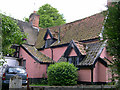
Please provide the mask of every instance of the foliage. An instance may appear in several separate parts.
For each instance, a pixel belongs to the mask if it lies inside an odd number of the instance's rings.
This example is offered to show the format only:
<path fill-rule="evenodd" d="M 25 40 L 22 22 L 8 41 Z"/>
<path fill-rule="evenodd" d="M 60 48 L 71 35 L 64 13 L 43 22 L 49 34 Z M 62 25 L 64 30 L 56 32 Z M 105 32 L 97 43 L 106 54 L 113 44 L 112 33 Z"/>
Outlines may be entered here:
<path fill-rule="evenodd" d="M 57 9 L 52 7 L 51 5 L 47 4 L 43 5 L 42 8 L 41 6 L 37 12 L 38 15 L 40 15 L 39 26 L 43 28 L 51 27 L 54 26 L 58 26 L 64 24 L 65 24 L 65 19 L 64 19 L 62 14 L 58 13 L 58 10 Z"/>
<path fill-rule="evenodd" d="M 14 51 L 15 50 L 10 47 L 14 44 L 19 44 L 19 45 L 25 42 L 25 40 L 22 40 L 26 38 L 26 35 L 20 31 L 20 29 L 17 24 L 17 22 L 8 16 L 6 16 L 0 13 L 0 16 L 2 20 L 1 19 L 2 23 L 1 25 L 2 27 L 1 31 L 2 29 L 2 49 L 3 55 L 10 54 L 12 54 Z"/>
<path fill-rule="evenodd" d="M 29 22 L 29 18 L 24 17 L 26 18 L 22 19 L 26 22 Z"/>
<path fill-rule="evenodd" d="M 0 17 L 0 58 L 1 58 L 2 46 L 2 28 L 1 21 L 2 19 Z"/>
<path fill-rule="evenodd" d="M 67 62 L 59 62 L 61 63 L 56 63 L 52 65 L 49 66 L 47 71 L 48 77 L 48 84 L 50 85 L 63 86 L 66 85 L 64 86 L 73 85 L 77 84 L 77 81 L 76 81 L 78 77 L 77 76 L 77 69 L 74 65 Z"/>
<path fill-rule="evenodd" d="M 104 25 L 104 40 L 107 40 L 107 47 L 108 51 L 110 54 L 111 55 L 115 58 L 113 58 L 113 63 L 112 67 L 114 74 L 117 74 L 118 76 L 118 84 L 120 84 L 120 2 L 116 3 L 114 3 L 116 2 L 112 3 L 112 5 L 108 7 L 108 13 L 106 21 Z"/>

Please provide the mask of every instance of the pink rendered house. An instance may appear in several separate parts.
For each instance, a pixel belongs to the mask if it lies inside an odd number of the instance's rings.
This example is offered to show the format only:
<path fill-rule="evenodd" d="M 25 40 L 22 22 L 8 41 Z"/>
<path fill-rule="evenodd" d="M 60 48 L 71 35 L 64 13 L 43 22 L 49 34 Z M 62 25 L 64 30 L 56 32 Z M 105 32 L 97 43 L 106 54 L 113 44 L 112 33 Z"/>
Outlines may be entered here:
<path fill-rule="evenodd" d="M 42 78 L 47 78 L 47 67 L 51 64 L 57 63 L 60 62 L 66 62 L 73 63 L 78 69 L 78 82 L 81 83 L 98 83 L 98 84 L 110 82 L 112 81 L 108 79 L 112 76 L 111 75 L 108 71 L 108 65 L 110 62 L 111 57 L 110 57 L 106 51 L 105 46 L 105 42 L 103 42 L 99 40 L 100 36 L 99 36 L 102 30 L 104 19 L 104 17 L 101 12 L 92 16 L 79 20 L 69 23 L 59 26 L 48 28 L 38 30 L 38 25 L 34 24 L 38 24 L 39 20 L 37 18 L 36 23 L 34 19 L 33 22 L 31 21 L 33 17 L 40 17 L 36 14 L 32 14 L 30 17 L 30 22 L 32 23 L 25 23 L 21 21 L 17 22 L 23 32 L 27 32 L 28 34 L 28 38 L 27 43 L 20 46 L 19 49 L 19 59 L 20 65 L 26 66 L 26 70 L 28 74 L 29 80 L 32 82 L 38 81 Z M 34 27 L 37 26 L 37 28 Z"/>

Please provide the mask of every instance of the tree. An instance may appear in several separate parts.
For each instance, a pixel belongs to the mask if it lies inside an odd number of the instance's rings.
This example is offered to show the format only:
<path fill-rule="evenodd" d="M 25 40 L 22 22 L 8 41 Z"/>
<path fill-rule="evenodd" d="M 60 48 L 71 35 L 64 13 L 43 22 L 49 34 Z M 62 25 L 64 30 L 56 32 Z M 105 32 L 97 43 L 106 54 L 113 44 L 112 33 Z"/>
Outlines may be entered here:
<path fill-rule="evenodd" d="M 107 49 L 110 54 L 110 55 L 114 57 L 113 60 L 112 68 L 114 72 L 114 74 L 116 74 L 119 76 L 117 77 L 119 86 L 120 88 L 120 2 L 115 3 L 115 2 L 111 4 L 108 8 L 108 12 L 106 21 L 104 25 L 104 34 L 103 32 L 104 36 L 104 40 L 107 40 Z"/>
<path fill-rule="evenodd" d="M 29 18 L 24 17 L 23 19 L 25 22 L 29 22 Z"/>
<path fill-rule="evenodd" d="M 43 5 L 42 8 L 41 6 L 37 12 L 38 15 L 40 15 L 39 26 L 43 28 L 51 27 L 54 26 L 58 26 L 66 23 L 64 17 L 63 19 L 63 15 L 59 13 L 57 9 L 52 7 L 51 5 L 47 4 Z"/>
<path fill-rule="evenodd" d="M 12 54 L 14 51 L 15 50 L 10 47 L 14 44 L 19 44 L 19 45 L 25 42 L 25 40 L 23 40 L 27 37 L 26 36 L 22 31 L 21 33 L 19 26 L 18 28 L 17 22 L 8 16 L 6 16 L 0 13 L 1 23 L 1 29 L 0 33 L 1 31 L 2 41 L 1 39 L 2 45 L 2 49 L 3 55 L 10 54 Z"/>
<path fill-rule="evenodd" d="M 77 69 L 74 65 L 67 62 L 59 62 L 61 63 L 56 63 L 52 65 L 49 66 L 47 71 L 48 79 L 48 84 L 51 85 L 61 86 L 76 85 L 77 83 L 77 77 L 78 79 L 77 74 Z"/>

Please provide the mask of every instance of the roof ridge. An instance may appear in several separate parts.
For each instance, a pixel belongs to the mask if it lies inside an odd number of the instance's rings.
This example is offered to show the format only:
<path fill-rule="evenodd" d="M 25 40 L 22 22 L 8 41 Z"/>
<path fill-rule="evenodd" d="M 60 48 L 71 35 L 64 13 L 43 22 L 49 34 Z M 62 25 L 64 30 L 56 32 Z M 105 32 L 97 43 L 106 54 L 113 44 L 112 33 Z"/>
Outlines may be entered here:
<path fill-rule="evenodd" d="M 57 26 L 53 26 L 49 27 L 50 28 L 60 27 L 65 25 L 70 24 L 83 20 L 87 18 L 89 18 L 96 15 L 101 14 L 105 11 L 101 11 L 103 12 L 99 12 L 95 14 L 89 16 L 83 17 L 85 18 L 80 19 L 67 23 Z M 43 29 L 47 29 L 47 28 L 43 28 Z"/>
<path fill-rule="evenodd" d="M 104 11 L 100 12 L 89 16 L 84 17 L 84 18 L 73 21 L 69 23 L 65 23 L 68 24 L 75 23 L 75 22 L 83 20 L 87 18 L 89 18 L 93 16 L 95 16 L 99 14 L 102 14 Z"/>

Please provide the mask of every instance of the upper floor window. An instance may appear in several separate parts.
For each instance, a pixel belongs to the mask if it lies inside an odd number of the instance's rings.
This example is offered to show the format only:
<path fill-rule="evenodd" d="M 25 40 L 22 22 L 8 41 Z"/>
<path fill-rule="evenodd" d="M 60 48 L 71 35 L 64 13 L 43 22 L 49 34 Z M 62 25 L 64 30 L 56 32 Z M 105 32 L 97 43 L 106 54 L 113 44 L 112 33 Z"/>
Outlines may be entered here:
<path fill-rule="evenodd" d="M 51 44 L 55 42 L 55 40 L 53 39 L 47 39 L 45 42 L 45 48 L 51 47 L 50 46 Z"/>
<path fill-rule="evenodd" d="M 85 56 L 79 56 L 81 57 L 77 56 L 69 56 L 67 59 L 68 62 L 71 63 L 73 63 L 76 67 L 80 62 L 81 61 L 82 61 L 84 57 Z"/>
<path fill-rule="evenodd" d="M 68 57 L 68 62 L 71 63 L 73 63 L 76 67 L 78 65 L 80 60 L 78 56 L 70 56 L 72 57 Z"/>

